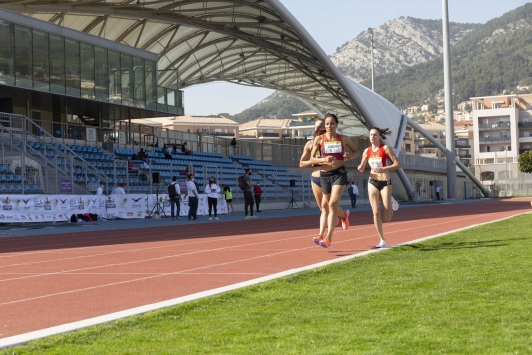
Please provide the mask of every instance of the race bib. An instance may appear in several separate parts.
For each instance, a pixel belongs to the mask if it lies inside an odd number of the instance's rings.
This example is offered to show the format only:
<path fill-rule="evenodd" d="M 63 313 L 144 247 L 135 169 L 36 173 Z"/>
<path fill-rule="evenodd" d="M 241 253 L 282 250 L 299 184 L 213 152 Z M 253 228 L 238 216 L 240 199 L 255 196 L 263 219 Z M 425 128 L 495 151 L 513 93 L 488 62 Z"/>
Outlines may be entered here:
<path fill-rule="evenodd" d="M 324 143 L 324 152 L 327 154 L 335 154 L 342 153 L 342 146 L 340 141 L 329 141 Z"/>
<path fill-rule="evenodd" d="M 382 162 L 382 158 L 380 157 L 371 157 L 373 158 L 369 158 L 368 162 L 371 168 L 373 169 L 377 168 L 381 168 L 383 167 Z"/>

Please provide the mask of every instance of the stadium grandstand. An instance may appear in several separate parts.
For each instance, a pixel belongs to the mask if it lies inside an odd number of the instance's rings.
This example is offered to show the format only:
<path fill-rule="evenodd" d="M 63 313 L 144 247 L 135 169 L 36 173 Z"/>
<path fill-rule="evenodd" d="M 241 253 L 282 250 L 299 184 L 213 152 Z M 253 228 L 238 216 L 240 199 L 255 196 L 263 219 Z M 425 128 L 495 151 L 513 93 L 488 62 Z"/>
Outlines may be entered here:
<path fill-rule="evenodd" d="M 123 183 L 128 193 L 153 193 L 153 173 L 159 172 L 165 183 L 173 174 L 180 176 L 192 170 L 203 185 L 207 176 L 216 176 L 220 182 L 233 185 L 244 167 L 251 167 L 259 173 L 255 177 L 273 191 L 271 199 L 288 199 L 291 195 L 310 196 L 307 173 L 296 169 L 302 146 L 240 142 L 236 154 L 232 151 L 227 138 L 161 129 L 155 126 L 139 124 L 137 119 L 185 115 L 183 88 L 208 82 L 221 81 L 252 87 L 260 86 L 283 91 L 301 99 L 320 116 L 332 111 L 340 117 L 341 132 L 352 137 L 358 147 L 367 144 L 368 127 L 377 126 L 391 127 L 393 134 L 388 143 L 400 154 L 401 141 L 407 124 L 415 124 L 398 109 L 382 97 L 343 76 L 300 24 L 278 0 L 210 2 L 97 0 L 88 2 L 0 0 L 0 123 L 2 155 L 0 177 L 0 192 L 5 193 L 61 193 L 63 181 L 71 181 L 70 193 L 94 193 L 96 184 L 103 181 L 108 192 L 114 185 Z M 403 169 L 397 171 L 397 182 L 405 188 L 399 192 L 401 199 L 415 199 L 428 189 L 429 180 L 444 179 L 445 168 L 438 162 L 418 157 L 404 157 Z M 168 160 L 159 149 L 165 144 L 179 144 L 188 141 L 194 156 L 175 153 Z M 142 163 L 131 158 L 142 147 L 149 157 Z M 365 180 L 354 172 L 355 161 L 350 166 L 353 179 Z M 419 127 L 414 127 L 429 139 L 433 137 Z M 479 184 L 468 170 L 463 172 L 474 182 Z M 458 195 L 467 195 L 461 187 Z"/>

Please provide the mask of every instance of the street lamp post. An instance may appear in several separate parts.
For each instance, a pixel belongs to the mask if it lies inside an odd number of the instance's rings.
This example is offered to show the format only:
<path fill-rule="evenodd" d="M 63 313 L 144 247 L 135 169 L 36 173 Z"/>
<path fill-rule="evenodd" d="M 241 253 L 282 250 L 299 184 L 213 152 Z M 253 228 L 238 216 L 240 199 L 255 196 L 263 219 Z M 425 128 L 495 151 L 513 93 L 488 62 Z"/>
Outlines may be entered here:
<path fill-rule="evenodd" d="M 371 88 L 373 92 L 374 90 L 374 58 L 373 54 L 374 50 L 373 29 L 372 28 L 368 28 L 368 31 L 370 35 L 371 49 Z"/>

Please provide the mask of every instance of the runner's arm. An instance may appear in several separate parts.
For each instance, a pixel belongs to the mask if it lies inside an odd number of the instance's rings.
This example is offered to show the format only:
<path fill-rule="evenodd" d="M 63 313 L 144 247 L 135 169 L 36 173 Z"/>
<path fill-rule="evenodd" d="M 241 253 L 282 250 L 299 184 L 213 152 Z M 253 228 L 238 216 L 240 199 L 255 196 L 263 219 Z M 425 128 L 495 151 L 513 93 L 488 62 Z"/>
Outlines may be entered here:
<path fill-rule="evenodd" d="M 368 159 L 367 156 L 367 152 L 368 148 L 366 148 L 363 153 L 363 155 L 361 163 L 358 167 L 358 170 L 361 172 L 363 172 L 367 163 Z"/>

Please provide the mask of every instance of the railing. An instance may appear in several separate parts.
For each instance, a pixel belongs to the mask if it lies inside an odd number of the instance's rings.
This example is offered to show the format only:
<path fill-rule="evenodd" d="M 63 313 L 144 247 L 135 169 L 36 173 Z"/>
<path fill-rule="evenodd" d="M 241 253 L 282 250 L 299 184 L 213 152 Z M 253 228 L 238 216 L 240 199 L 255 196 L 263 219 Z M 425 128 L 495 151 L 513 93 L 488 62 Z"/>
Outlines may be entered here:
<path fill-rule="evenodd" d="M 259 138 L 266 137 L 272 137 L 279 138 L 280 136 L 280 134 L 278 133 L 259 133 Z"/>
<path fill-rule="evenodd" d="M 508 121 L 502 121 L 504 122 L 500 122 L 484 124 L 479 123 L 479 130 L 495 130 L 506 129 L 510 129 L 510 122 Z"/>
<path fill-rule="evenodd" d="M 479 139 L 479 143 L 483 144 L 490 143 L 506 143 L 511 141 L 511 138 L 509 137 L 485 137 Z"/>
<path fill-rule="evenodd" d="M 532 128 L 532 122 L 524 122 L 522 123 L 518 123 L 518 128 Z"/>

